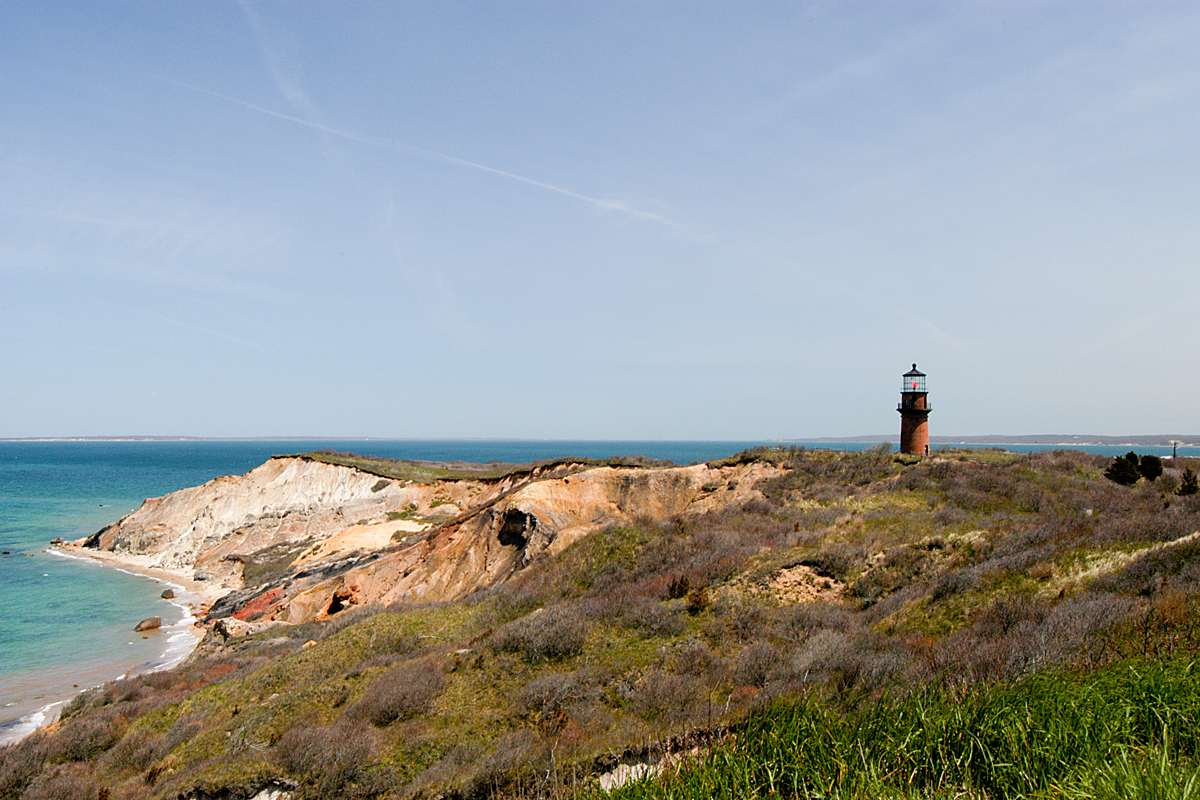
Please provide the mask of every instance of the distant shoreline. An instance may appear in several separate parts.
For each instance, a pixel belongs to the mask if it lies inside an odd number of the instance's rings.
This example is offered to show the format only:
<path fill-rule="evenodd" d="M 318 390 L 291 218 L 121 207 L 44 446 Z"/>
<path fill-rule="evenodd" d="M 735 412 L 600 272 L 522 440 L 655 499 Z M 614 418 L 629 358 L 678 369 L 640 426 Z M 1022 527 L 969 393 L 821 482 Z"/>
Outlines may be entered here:
<path fill-rule="evenodd" d="M 127 436 L 0 437 L 2 443 L 56 443 L 85 442 L 109 443 L 130 442 L 293 442 L 320 441 L 371 442 L 454 442 L 591 441 L 603 442 L 612 441 L 743 441 L 739 440 L 677 440 L 537 439 L 518 439 L 507 437 L 427 437 L 405 438 L 352 436 L 348 437 L 303 436 L 227 437 L 170 436 Z M 936 445 L 1002 446 L 1007 445 L 1038 445 L 1059 447 L 1090 446 L 1117 446 L 1200 447 L 1200 435 L 1136 435 L 1114 436 L 1057 434 L 1034 435 L 930 436 L 930 443 Z M 782 445 L 794 444 L 864 443 L 899 442 L 896 434 L 769 439 Z"/>

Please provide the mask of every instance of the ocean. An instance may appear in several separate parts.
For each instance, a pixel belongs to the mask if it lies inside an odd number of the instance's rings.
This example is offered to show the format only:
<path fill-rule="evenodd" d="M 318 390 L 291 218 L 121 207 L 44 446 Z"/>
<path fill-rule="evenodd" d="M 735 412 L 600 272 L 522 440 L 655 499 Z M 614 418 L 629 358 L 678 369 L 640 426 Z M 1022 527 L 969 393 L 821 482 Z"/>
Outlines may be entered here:
<path fill-rule="evenodd" d="M 78 691 L 128 673 L 166 667 L 185 658 L 195 640 L 188 631 L 193 620 L 183 600 L 162 600 L 164 584 L 87 560 L 65 557 L 46 550 L 50 540 L 59 537 L 70 540 L 87 536 L 139 507 L 143 499 L 201 484 L 218 476 L 245 473 L 275 455 L 325 449 L 402 459 L 516 463 L 567 456 L 598 458 L 639 455 L 689 464 L 728 456 L 747 448 L 771 442 L 433 440 L 283 440 L 274 441 L 0 441 L 0 744 L 13 740 L 54 717 L 61 702 Z M 163 629 L 145 634 L 132 632 L 136 623 L 149 616 L 162 616 Z M 869 444 L 821 442 L 808 447 L 858 451 Z M 1082 449 L 1107 455 L 1123 454 L 1128 447 L 1088 447 Z M 1169 455 L 1170 448 L 1136 448 L 1141 452 Z M 1013 446 L 1007 449 L 1024 451 L 1048 449 L 1040 446 Z"/>

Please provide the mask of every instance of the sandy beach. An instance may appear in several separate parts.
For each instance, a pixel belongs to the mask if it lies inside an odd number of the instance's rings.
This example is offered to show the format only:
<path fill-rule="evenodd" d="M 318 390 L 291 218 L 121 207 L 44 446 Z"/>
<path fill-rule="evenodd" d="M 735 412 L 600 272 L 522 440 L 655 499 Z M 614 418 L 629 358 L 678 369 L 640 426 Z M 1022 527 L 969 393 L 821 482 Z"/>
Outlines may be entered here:
<path fill-rule="evenodd" d="M 180 610 L 181 618 L 176 621 L 165 620 L 160 629 L 134 634 L 158 643 L 158 655 L 148 661 L 143 658 L 99 665 L 80 664 L 6 675 L 3 681 L 4 689 L 24 699 L 5 708 L 6 715 L 18 718 L 16 722 L 0 727 L 0 746 L 19 740 L 40 726 L 54 722 L 64 703 L 76 694 L 98 685 L 131 675 L 172 668 L 187 659 L 205 635 L 206 629 L 198 623 L 213 602 L 229 590 L 223 587 L 193 580 L 189 575 L 176 571 L 159 569 L 149 564 L 149 557 L 121 556 L 84 547 L 72 542 L 47 548 L 48 554 L 69 559 L 83 559 L 151 580 L 173 590 L 176 595 L 168 601 Z"/>
<path fill-rule="evenodd" d="M 65 556 L 91 559 L 112 567 L 149 578 L 182 590 L 196 606 L 193 610 L 197 616 L 203 607 L 204 611 L 214 602 L 229 591 L 228 587 L 202 581 L 196 581 L 187 573 L 180 571 L 163 569 L 152 565 L 152 556 L 118 555 L 108 551 L 82 547 L 78 542 L 68 542 L 49 548 L 49 552 L 56 552 Z"/>

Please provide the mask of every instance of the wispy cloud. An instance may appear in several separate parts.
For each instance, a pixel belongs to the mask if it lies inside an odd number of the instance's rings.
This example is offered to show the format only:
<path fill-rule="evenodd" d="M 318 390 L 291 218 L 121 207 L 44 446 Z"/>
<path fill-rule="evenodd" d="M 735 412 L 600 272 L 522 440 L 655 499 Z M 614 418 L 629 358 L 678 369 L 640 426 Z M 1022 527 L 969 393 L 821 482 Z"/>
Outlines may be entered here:
<path fill-rule="evenodd" d="M 226 340 L 250 349 L 269 355 L 276 355 L 274 351 L 257 343 L 225 332 L 183 322 L 171 318 L 145 309 L 126 306 L 114 306 L 119 308 L 146 316 L 169 324 L 179 328 L 204 334 L 210 337 Z"/>
<path fill-rule="evenodd" d="M 602 210 L 616 212 L 647 221 L 674 227 L 680 227 L 677 223 L 661 215 L 641 210 L 626 204 L 585 195 L 567 188 L 423 147 L 380 137 L 366 135 L 277 111 L 217 92 L 167 78 L 163 78 L 166 82 L 188 90 L 208 95 L 279 119 L 311 128 L 327 134 L 380 149 L 404 155 L 416 155 L 484 172 L 584 202 Z"/>
<path fill-rule="evenodd" d="M 118 181 L 99 182 L 80 178 L 51 163 L 0 172 L 0 182 L 22 187 L 21 192 L 0 200 L 0 275 L 31 275 L 40 272 L 134 281 L 211 292 L 253 296 L 261 293 L 261 283 L 272 278 L 278 268 L 273 256 L 288 240 L 289 233 L 272 215 L 248 203 L 218 203 L 199 193 L 188 193 L 175 186 L 127 188 Z"/>
<path fill-rule="evenodd" d="M 288 103 L 299 113 L 320 128 L 323 120 L 304 90 L 298 77 L 294 74 L 297 70 L 286 68 L 285 57 L 269 33 L 261 18 L 248 0 L 239 0 L 239 4 L 258 46 L 272 81 Z"/>

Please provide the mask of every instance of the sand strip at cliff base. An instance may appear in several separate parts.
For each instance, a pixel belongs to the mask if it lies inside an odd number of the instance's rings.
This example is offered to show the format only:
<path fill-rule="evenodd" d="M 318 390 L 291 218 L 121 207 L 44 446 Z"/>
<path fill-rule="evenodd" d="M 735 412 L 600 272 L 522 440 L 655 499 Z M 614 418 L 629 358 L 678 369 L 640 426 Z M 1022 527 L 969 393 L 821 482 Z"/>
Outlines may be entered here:
<path fill-rule="evenodd" d="M 176 587 L 195 598 L 196 607 L 192 613 L 199 617 L 199 606 L 207 607 L 231 590 L 223 585 L 194 580 L 187 572 L 166 569 L 153 565 L 150 556 L 120 555 L 107 551 L 82 547 L 72 542 L 51 548 L 51 550 L 70 557 L 86 558 Z"/>

